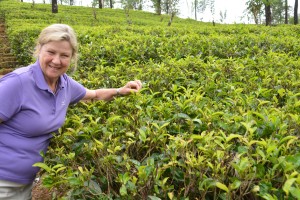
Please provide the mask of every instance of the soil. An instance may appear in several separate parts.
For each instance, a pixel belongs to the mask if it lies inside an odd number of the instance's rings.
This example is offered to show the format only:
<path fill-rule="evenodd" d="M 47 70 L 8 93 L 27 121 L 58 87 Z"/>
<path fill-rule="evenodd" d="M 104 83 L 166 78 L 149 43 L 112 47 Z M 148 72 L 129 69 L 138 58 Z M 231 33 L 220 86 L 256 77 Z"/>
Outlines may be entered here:
<path fill-rule="evenodd" d="M 8 40 L 8 37 L 5 30 L 6 30 L 5 26 L 4 19 L 0 17 L 0 75 L 3 75 L 8 73 L 12 71 L 16 68 L 18 67 L 18 62 L 17 64 L 16 58 L 11 52 L 10 44 Z"/>
<path fill-rule="evenodd" d="M 48 188 L 43 187 L 41 181 L 37 181 L 39 182 L 35 183 L 32 191 L 32 200 L 52 200 L 52 195 Z"/>

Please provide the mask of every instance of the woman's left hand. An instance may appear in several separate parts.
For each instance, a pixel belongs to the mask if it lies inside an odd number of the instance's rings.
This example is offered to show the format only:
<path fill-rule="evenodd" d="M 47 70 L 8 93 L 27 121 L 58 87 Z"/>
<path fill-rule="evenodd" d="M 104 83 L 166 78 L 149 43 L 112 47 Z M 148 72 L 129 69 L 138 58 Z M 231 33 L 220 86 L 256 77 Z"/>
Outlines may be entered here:
<path fill-rule="evenodd" d="M 142 82 L 140 80 L 136 80 L 134 81 L 130 81 L 127 83 L 126 84 L 126 85 L 120 88 L 119 89 L 119 95 L 129 95 L 129 94 L 138 92 L 142 87 Z"/>

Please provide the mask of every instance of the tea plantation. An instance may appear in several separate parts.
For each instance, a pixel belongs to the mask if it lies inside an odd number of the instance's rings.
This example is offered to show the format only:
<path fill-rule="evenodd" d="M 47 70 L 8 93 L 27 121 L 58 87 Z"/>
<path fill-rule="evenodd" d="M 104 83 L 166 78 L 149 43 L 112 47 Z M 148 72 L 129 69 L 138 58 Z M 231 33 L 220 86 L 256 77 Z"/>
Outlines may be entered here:
<path fill-rule="evenodd" d="M 4 19 L 11 47 L 20 64 L 25 65 L 34 62 L 32 54 L 36 39 L 41 29 L 53 23 L 65 23 L 71 25 L 76 31 L 80 45 L 79 49 L 80 55 L 77 71 L 70 71 L 70 75 L 88 88 L 120 87 L 126 82 L 133 79 L 140 79 L 143 83 L 142 91 L 129 97 L 120 97 L 110 102 L 81 102 L 69 108 L 65 124 L 55 136 L 45 157 L 45 163 L 37 163 L 42 169 L 41 173 L 43 185 L 52 189 L 54 198 L 61 199 L 146 199 L 154 200 L 165 199 L 175 200 L 214 199 L 234 200 L 251 199 L 283 200 L 300 199 L 300 89 L 300 25 L 280 25 L 271 27 L 239 24 L 227 25 L 204 23 L 192 20 L 175 18 L 171 26 L 167 26 L 170 16 L 130 10 L 127 14 L 123 9 L 99 9 L 70 6 L 59 6 L 59 13 L 51 14 L 51 5 L 25 3 L 9 0 L 0 0 L 0 15 Z"/>

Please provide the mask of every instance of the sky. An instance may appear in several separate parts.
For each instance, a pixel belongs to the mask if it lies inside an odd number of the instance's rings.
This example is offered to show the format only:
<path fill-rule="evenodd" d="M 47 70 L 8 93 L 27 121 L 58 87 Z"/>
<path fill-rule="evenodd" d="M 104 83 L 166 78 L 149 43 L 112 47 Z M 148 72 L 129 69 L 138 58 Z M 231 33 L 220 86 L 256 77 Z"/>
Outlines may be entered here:
<path fill-rule="evenodd" d="M 211 14 L 210 9 L 207 9 L 206 12 L 197 14 L 197 20 L 198 20 L 206 22 L 212 22 L 213 20 L 216 22 L 220 22 L 221 16 L 220 17 L 220 12 L 225 13 L 226 11 L 226 17 L 223 22 L 224 23 L 230 24 L 237 23 L 253 23 L 253 21 L 249 22 L 247 16 L 245 16 L 244 12 L 246 8 L 246 0 L 215 0 L 215 14 L 213 15 Z M 193 13 L 192 6 L 192 1 L 194 0 L 180 0 L 179 7 L 180 13 L 179 17 L 185 18 L 189 18 L 193 19 L 195 18 L 195 14 Z M 76 5 L 89 6 L 91 6 L 91 0 L 75 0 Z M 295 0 L 288 0 L 288 3 L 293 9 Z M 148 8 L 146 5 L 145 10 L 152 11 L 154 10 L 148 6 Z M 35 0 L 36 3 L 41 3 L 44 1 L 42 0 Z M 32 0 L 24 0 L 24 2 L 32 2 Z M 47 3 L 51 2 L 51 0 L 46 0 L 46 4 Z M 60 2 L 60 0 L 57 1 Z"/>
<path fill-rule="evenodd" d="M 220 22 L 221 16 L 220 17 L 220 12 L 225 13 L 226 11 L 226 17 L 224 21 L 224 23 L 232 24 L 233 23 L 249 23 L 248 18 L 244 13 L 244 12 L 246 8 L 246 0 L 215 0 L 215 13 L 213 16 L 208 8 L 204 14 L 197 14 L 197 20 L 200 20 L 206 22 L 212 22 L 213 19 L 216 22 Z M 181 0 L 181 17 L 186 18 L 190 18 L 194 19 L 195 15 L 191 9 L 192 9 L 192 0 Z M 295 0 L 288 0 L 288 5 L 294 8 L 294 4 Z M 250 21 L 250 23 L 254 23 L 254 21 Z"/>
<path fill-rule="evenodd" d="M 220 16 L 220 12 L 225 13 L 226 11 L 226 17 L 224 21 L 226 23 L 233 23 L 237 22 L 239 23 L 243 22 L 241 19 L 243 15 L 243 13 L 246 8 L 246 3 L 245 5 L 246 0 L 215 0 L 215 12 L 213 16 L 209 8 L 205 9 L 207 10 L 202 14 L 197 14 L 197 20 L 200 20 L 206 22 L 211 22 L 212 20 L 216 21 L 220 21 L 221 17 Z M 182 9 L 181 16 L 184 18 L 190 18 L 195 19 L 195 15 L 192 9 L 192 1 L 190 0 L 181 0 L 186 2 L 180 2 L 184 5 L 180 6 L 185 9 Z"/>

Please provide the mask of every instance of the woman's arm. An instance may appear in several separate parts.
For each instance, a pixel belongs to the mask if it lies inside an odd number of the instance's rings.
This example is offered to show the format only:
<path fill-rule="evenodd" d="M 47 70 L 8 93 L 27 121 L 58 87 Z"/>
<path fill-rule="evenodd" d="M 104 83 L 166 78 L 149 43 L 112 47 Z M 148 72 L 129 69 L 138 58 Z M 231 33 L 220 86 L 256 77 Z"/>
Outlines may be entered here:
<path fill-rule="evenodd" d="M 128 95 L 132 93 L 138 92 L 142 87 L 142 85 L 141 81 L 137 80 L 135 81 L 131 81 L 129 82 L 124 86 L 120 88 L 116 88 L 100 89 L 94 90 L 86 89 L 86 94 L 83 98 L 82 100 L 93 100 L 91 99 L 99 100 L 103 100 L 107 101 L 111 100 L 115 97 L 120 95 L 124 96 Z"/>

